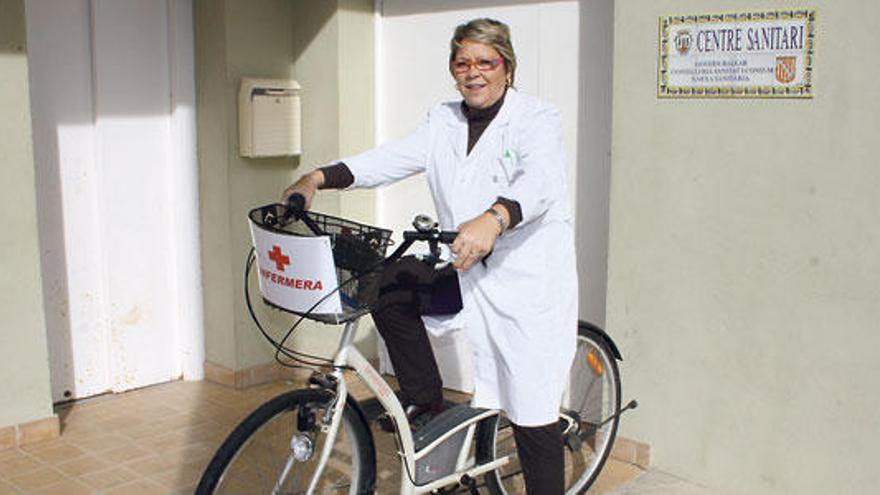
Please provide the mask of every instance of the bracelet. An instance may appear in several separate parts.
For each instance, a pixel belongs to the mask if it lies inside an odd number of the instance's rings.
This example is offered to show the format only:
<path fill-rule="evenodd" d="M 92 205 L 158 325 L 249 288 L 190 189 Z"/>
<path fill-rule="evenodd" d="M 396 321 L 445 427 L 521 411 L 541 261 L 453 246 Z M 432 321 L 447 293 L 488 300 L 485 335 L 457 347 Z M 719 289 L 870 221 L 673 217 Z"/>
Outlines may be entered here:
<path fill-rule="evenodd" d="M 489 207 L 485 212 L 491 214 L 498 223 L 500 231 L 498 235 L 503 234 L 506 228 L 504 218 L 498 210 L 493 207 Z"/>

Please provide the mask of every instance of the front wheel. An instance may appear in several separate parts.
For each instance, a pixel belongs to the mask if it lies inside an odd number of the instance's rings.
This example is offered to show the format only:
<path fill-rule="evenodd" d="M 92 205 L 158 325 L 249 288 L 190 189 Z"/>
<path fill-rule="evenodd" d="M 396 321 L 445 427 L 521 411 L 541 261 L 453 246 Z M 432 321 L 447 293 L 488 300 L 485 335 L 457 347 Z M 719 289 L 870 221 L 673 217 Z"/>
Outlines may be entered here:
<path fill-rule="evenodd" d="M 322 428 L 328 408 L 333 405 L 332 395 L 329 391 L 308 389 L 288 392 L 266 402 L 239 424 L 217 451 L 204 473 L 196 490 L 196 495 L 253 493 L 266 494 L 306 494 L 320 457 L 326 436 Z M 351 494 L 372 493 L 375 480 L 375 453 L 371 434 L 361 412 L 350 402 L 344 407 L 342 420 L 330 455 L 314 493 Z"/>
<path fill-rule="evenodd" d="M 577 350 L 570 374 L 568 390 L 564 399 L 559 422 L 565 444 L 565 478 L 566 494 L 582 494 L 595 482 L 613 446 L 619 421 L 621 387 L 618 368 L 613 351 L 600 332 L 587 327 L 578 328 Z M 510 463 L 486 475 L 486 483 L 491 493 L 496 495 L 525 494 L 525 486 L 520 465 L 518 460 L 512 426 L 506 418 L 495 416 L 486 420 L 480 425 L 477 459 L 480 463 L 510 455 Z"/>

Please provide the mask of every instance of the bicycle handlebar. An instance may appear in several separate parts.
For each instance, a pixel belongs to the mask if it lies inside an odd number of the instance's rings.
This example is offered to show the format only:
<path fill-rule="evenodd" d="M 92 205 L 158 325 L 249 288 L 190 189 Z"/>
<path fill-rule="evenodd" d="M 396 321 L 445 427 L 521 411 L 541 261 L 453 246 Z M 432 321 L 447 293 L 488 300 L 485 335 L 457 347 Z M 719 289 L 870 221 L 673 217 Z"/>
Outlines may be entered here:
<path fill-rule="evenodd" d="M 421 241 L 428 242 L 430 251 L 435 263 L 439 261 L 441 254 L 437 244 L 452 244 L 458 235 L 458 231 L 441 231 L 435 228 L 429 231 L 403 231 L 404 242 L 396 248 L 394 252 L 385 259 L 385 265 L 389 264 L 398 259 L 409 249 L 414 242 Z"/>
<path fill-rule="evenodd" d="M 438 244 L 452 244 L 458 235 L 458 231 L 442 231 L 434 227 L 428 230 L 405 231 L 402 233 L 404 241 L 394 252 L 385 259 L 386 264 L 392 262 L 401 257 L 406 250 L 414 243 L 420 241 L 429 243 L 432 254 L 439 256 Z M 287 200 L 281 222 L 286 223 L 291 219 L 304 222 L 307 227 L 316 235 L 327 235 L 306 213 L 305 198 L 301 193 L 293 193 Z"/>
<path fill-rule="evenodd" d="M 308 228 L 316 235 L 325 235 L 318 225 L 306 214 L 305 199 L 303 195 L 299 193 L 295 193 L 287 198 L 284 212 L 282 216 L 282 223 L 286 223 L 291 219 L 298 221 L 303 221 Z"/>
<path fill-rule="evenodd" d="M 435 241 L 444 244 L 452 244 L 455 240 L 458 234 L 458 231 L 442 231 L 436 230 L 428 232 L 410 231 L 404 231 L 403 234 L 404 241 Z"/>
<path fill-rule="evenodd" d="M 305 211 L 305 199 L 303 195 L 299 193 L 295 193 L 287 198 L 285 213 L 283 214 L 287 217 L 291 216 L 298 221 L 299 219 Z"/>

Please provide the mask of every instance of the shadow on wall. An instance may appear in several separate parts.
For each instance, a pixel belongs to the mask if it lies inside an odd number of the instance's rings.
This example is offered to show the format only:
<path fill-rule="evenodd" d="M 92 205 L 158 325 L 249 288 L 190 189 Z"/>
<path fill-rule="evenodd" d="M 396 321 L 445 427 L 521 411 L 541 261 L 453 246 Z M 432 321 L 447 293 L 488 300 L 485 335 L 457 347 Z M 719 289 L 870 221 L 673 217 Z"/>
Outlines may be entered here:
<path fill-rule="evenodd" d="M 25 24 L 17 21 L 25 18 L 24 9 L 24 1 L 0 0 L 0 53 L 24 54 L 26 50 L 25 42 L 26 36 L 26 31 Z"/>
<path fill-rule="evenodd" d="M 612 127 L 612 90 L 614 19 L 614 0 L 580 0 L 579 39 L 580 57 L 578 89 L 579 98 L 577 147 L 578 165 L 576 205 L 576 228 L 580 290 L 579 311 L 580 316 L 604 328 L 607 291 L 607 273 Z"/>

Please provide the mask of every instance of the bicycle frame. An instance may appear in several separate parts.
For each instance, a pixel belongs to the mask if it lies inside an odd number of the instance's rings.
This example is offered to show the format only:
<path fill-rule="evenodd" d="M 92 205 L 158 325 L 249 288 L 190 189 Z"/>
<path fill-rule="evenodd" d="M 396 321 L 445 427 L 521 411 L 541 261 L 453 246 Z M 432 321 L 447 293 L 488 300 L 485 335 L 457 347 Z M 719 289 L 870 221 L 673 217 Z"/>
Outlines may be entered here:
<path fill-rule="evenodd" d="M 336 379 L 335 397 L 325 443 L 307 493 L 313 493 L 322 474 L 334 445 L 348 394 L 348 388 L 344 379 L 344 369 L 353 369 L 361 381 L 377 398 L 385 410 L 392 416 L 398 427 L 401 451 L 401 495 L 413 495 L 427 493 L 459 482 L 465 475 L 474 478 L 509 463 L 508 455 L 484 464 L 470 466 L 468 455 L 478 423 L 484 419 L 500 414 L 500 410 L 488 410 L 456 425 L 429 445 L 416 452 L 413 434 L 403 407 L 392 389 L 379 373 L 353 345 L 359 318 L 350 321 L 345 324 L 338 349 L 334 358 L 334 370 L 329 374 Z M 466 427 L 467 436 L 459 452 L 454 472 L 423 485 L 415 485 L 416 462 L 429 454 L 435 448 Z"/>
<path fill-rule="evenodd" d="M 353 370 L 361 381 L 375 396 L 397 426 L 399 454 L 401 458 L 401 495 L 412 495 L 430 492 L 460 482 L 465 475 L 472 479 L 506 464 L 511 460 L 506 456 L 477 465 L 477 459 L 469 456 L 474 442 L 478 424 L 484 419 L 499 415 L 501 411 L 465 408 L 437 423 L 416 441 L 403 407 L 394 392 L 379 373 L 352 345 L 361 313 L 340 314 L 315 319 L 328 323 L 345 323 L 338 348 L 333 359 L 333 370 L 327 374 L 330 384 L 321 382 L 321 386 L 335 394 L 321 421 L 321 429 L 326 437 L 307 491 L 314 492 L 329 460 L 341 424 L 349 393 L 345 379 L 345 371 Z M 439 244 L 451 244 L 458 233 L 438 230 L 436 223 L 427 216 L 416 216 L 413 224 L 417 231 L 403 231 L 403 241 L 392 254 L 383 260 L 382 265 L 386 265 L 400 258 L 415 241 L 427 242 L 432 257 L 440 259 Z M 281 216 L 283 225 L 289 217 L 303 221 L 311 232 L 318 236 L 328 235 L 308 214 L 304 214 L 304 198 L 295 194 Z M 284 483 L 292 464 L 289 460 L 276 484 L 276 493 Z M 273 215 L 271 225 L 277 225 L 279 220 Z M 256 218 L 250 219 L 258 225 L 262 225 Z M 442 444 L 446 448 L 434 451 Z M 267 221 L 268 215 L 263 215 L 262 220 Z"/>
<path fill-rule="evenodd" d="M 290 438 L 289 454 L 280 474 L 269 478 L 276 485 L 272 493 L 279 493 L 295 463 L 306 461 L 317 464 L 312 475 L 298 480 L 308 482 L 307 494 L 315 493 L 330 460 L 348 402 L 349 389 L 345 379 L 351 370 L 373 395 L 395 425 L 397 446 L 401 469 L 400 490 L 401 495 L 423 494 L 458 484 L 474 490 L 475 480 L 513 462 L 514 453 L 503 456 L 492 442 L 499 426 L 501 411 L 475 408 L 463 404 L 453 408 L 430 421 L 414 434 L 402 405 L 393 390 L 380 374 L 353 345 L 359 320 L 367 311 L 366 306 L 349 304 L 350 309 L 331 309 L 329 313 L 310 313 L 320 301 L 304 313 L 288 310 L 319 322 L 344 325 L 330 371 L 316 373 L 310 381 L 322 390 L 321 416 L 317 423 L 307 414 L 308 429 Z M 369 232 L 371 255 L 361 260 L 361 250 L 354 249 L 349 260 L 350 243 L 343 243 L 340 252 L 346 262 L 342 263 L 349 283 L 358 271 L 369 273 L 400 258 L 414 242 L 427 242 L 431 254 L 424 259 L 431 264 L 440 260 L 439 244 L 451 244 L 458 233 L 439 230 L 437 224 L 428 217 L 417 216 L 412 224 L 418 231 L 403 231 L 403 240 L 391 254 L 378 263 L 373 257 L 384 255 L 390 232 L 325 215 L 317 216 L 339 232 L 328 234 L 309 216 L 303 214 L 301 196 L 298 209 L 302 220 L 315 235 L 350 235 L 342 226 L 351 224 L 358 233 Z M 611 395 L 617 402 L 610 416 L 601 415 L 601 423 L 582 422 L 579 410 L 561 410 L 560 415 L 567 424 L 565 443 L 575 456 L 580 456 L 580 444 L 608 422 L 613 422 L 609 433 L 602 433 L 601 451 L 585 452 L 584 459 L 590 458 L 588 469 L 578 473 L 569 492 L 581 490 L 595 479 L 613 444 L 617 422 L 621 413 L 636 406 L 635 400 L 621 409 L 619 403 L 619 378 L 614 358 L 621 359 L 615 343 L 599 328 L 580 322 L 579 334 L 609 357 Z M 262 226 L 261 222 L 276 230 L 286 225 L 294 206 L 279 214 L 277 205 L 271 205 L 271 212 L 264 207 L 250 212 L 253 224 Z M 242 447 L 242 435 L 227 439 L 223 456 L 216 457 L 209 466 L 212 476 L 222 476 L 231 459 Z M 366 431 L 357 426 L 355 446 L 363 442 L 375 448 Z M 325 437 L 319 453 L 314 447 L 314 426 L 318 426 Z M 276 342 L 265 332 L 252 311 L 255 322 L 280 353 L 284 354 L 284 340 Z M 362 411 L 345 420 L 358 422 L 369 432 L 369 427 Z M 499 478 L 519 474 L 499 472 L 489 480 L 490 489 L 503 481 Z M 261 406 L 260 411 L 269 411 L 283 403 L 274 401 Z M 244 441 L 256 432 L 244 428 Z M 208 483 L 216 483 L 217 478 L 208 477 Z M 598 406 L 603 412 L 607 404 L 603 402 Z M 359 480 L 372 479 L 368 474 Z"/>

